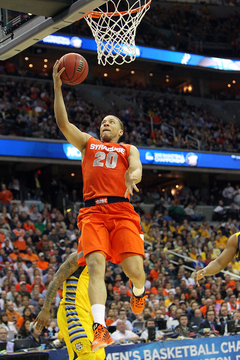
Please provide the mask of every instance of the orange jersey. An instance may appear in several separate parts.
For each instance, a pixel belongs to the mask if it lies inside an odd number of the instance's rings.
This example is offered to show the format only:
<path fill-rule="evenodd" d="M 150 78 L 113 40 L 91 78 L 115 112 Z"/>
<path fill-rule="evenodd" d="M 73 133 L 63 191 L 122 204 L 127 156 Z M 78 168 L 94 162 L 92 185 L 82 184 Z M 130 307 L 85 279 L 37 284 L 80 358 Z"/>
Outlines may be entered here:
<path fill-rule="evenodd" d="M 83 189 L 83 200 L 93 199 L 101 197 L 113 196 L 120 197 L 124 197 L 126 189 L 124 176 L 129 166 L 128 159 L 131 145 L 120 143 L 105 143 L 92 137 L 88 140 L 82 165 L 83 181 L 84 184 Z"/>

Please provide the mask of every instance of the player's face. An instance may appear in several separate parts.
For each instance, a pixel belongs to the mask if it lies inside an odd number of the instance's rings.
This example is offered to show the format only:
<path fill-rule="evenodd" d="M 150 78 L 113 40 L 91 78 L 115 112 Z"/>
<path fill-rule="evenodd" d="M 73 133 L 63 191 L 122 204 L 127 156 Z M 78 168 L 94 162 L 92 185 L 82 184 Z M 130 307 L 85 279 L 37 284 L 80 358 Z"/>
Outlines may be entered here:
<path fill-rule="evenodd" d="M 106 116 L 103 120 L 100 127 L 100 137 L 102 141 L 106 142 L 117 141 L 122 134 L 123 134 L 123 130 L 121 130 L 119 122 L 117 118 L 113 116 L 109 115 L 110 116 Z"/>

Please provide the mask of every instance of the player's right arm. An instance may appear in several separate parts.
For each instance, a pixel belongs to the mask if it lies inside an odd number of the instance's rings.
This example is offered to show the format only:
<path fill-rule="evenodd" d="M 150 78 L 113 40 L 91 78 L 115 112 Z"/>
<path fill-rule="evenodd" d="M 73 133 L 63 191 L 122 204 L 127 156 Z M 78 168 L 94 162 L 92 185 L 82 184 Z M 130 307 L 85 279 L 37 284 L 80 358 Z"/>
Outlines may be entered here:
<path fill-rule="evenodd" d="M 48 287 L 43 306 L 34 323 L 35 323 L 37 328 L 41 330 L 43 329 L 43 327 L 47 325 L 49 318 L 49 314 L 51 306 L 52 301 L 56 295 L 58 289 L 61 284 L 71 275 L 76 271 L 79 267 L 77 259 L 77 253 L 75 252 L 76 253 L 72 253 L 60 267 L 54 276 Z"/>
<path fill-rule="evenodd" d="M 54 93 L 55 94 L 54 99 L 54 111 L 56 119 L 57 124 L 59 128 L 69 142 L 82 152 L 85 148 L 88 140 L 91 136 L 90 135 L 81 131 L 74 125 L 69 122 L 66 109 L 63 98 L 61 86 L 62 86 L 62 81 L 60 77 L 63 72 L 66 68 L 62 68 L 58 73 L 59 61 L 58 59 L 54 64 L 53 71 Z"/>
<path fill-rule="evenodd" d="M 198 286 L 200 284 L 197 282 L 205 276 L 209 276 L 214 275 L 218 273 L 225 268 L 234 257 L 238 251 L 238 239 L 236 235 L 237 234 L 235 234 L 231 236 L 227 242 L 226 247 L 219 257 L 209 263 L 206 267 L 201 270 L 197 271 L 195 275 L 195 281 Z"/>

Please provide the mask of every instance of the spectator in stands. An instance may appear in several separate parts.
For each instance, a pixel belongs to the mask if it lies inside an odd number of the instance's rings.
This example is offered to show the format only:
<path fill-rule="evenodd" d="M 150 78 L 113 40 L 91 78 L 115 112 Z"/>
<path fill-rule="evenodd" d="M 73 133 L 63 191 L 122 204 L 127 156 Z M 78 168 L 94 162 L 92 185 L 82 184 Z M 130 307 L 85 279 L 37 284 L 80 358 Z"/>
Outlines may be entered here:
<path fill-rule="evenodd" d="M 7 285 L 6 284 L 4 285 L 5 280 L 7 279 L 8 281 L 8 286 L 9 288 L 12 283 L 15 284 L 17 283 L 17 280 L 12 269 L 10 268 L 8 269 L 7 270 L 6 275 L 3 277 L 1 281 L 3 282 L 3 287 Z"/>
<path fill-rule="evenodd" d="M 7 309 L 6 313 L 7 313 L 9 323 L 10 322 L 14 322 L 12 323 L 17 324 L 18 319 L 21 317 L 20 313 L 14 310 L 14 306 L 12 301 L 9 301 L 7 305 Z"/>
<path fill-rule="evenodd" d="M 190 337 L 195 336 L 195 334 L 193 329 L 190 324 L 189 326 L 188 323 L 188 316 L 185 314 L 181 314 L 179 318 L 179 325 L 176 326 L 174 330 L 174 332 L 178 334 L 180 336 L 186 337 Z"/>
<path fill-rule="evenodd" d="M 4 327 L 0 325 L 0 343 L 6 343 L 6 351 L 7 353 L 11 353 L 14 352 L 14 343 L 9 341 L 7 341 L 8 332 L 5 327 Z"/>
<path fill-rule="evenodd" d="M 14 299 L 14 307 L 17 311 L 18 309 L 18 308 L 22 306 L 22 295 L 18 293 L 17 293 Z"/>
<path fill-rule="evenodd" d="M 127 331 L 125 322 L 121 320 L 119 320 L 116 326 L 117 326 L 117 330 L 113 333 L 111 335 L 112 338 L 115 342 L 120 343 L 125 343 L 126 338 L 127 339 L 131 342 L 136 341 L 139 339 L 139 336 L 134 333 L 130 330 L 128 330 Z"/>
<path fill-rule="evenodd" d="M 40 347 L 44 342 L 45 344 L 47 340 L 41 336 L 41 330 L 37 330 L 36 326 L 35 328 L 33 321 L 30 325 L 30 335 L 26 338 L 30 340 L 29 348 L 30 347 Z"/>
<path fill-rule="evenodd" d="M 199 331 L 201 322 L 202 322 L 203 318 L 203 316 L 201 310 L 198 308 L 197 307 L 194 311 L 194 315 L 191 317 L 190 324 L 191 327 L 195 333 Z"/>
<path fill-rule="evenodd" d="M 37 316 L 38 314 L 42 309 L 44 301 L 45 300 L 41 297 L 39 297 L 38 300 L 38 304 L 39 305 L 35 306 L 35 310 L 34 312 Z"/>
<path fill-rule="evenodd" d="M 27 338 L 30 334 L 30 325 L 31 321 L 29 319 L 25 319 L 20 328 L 18 332 L 18 338 Z"/>
<path fill-rule="evenodd" d="M 236 295 L 234 293 L 229 296 L 229 301 L 227 303 L 228 311 L 233 315 L 235 311 L 237 311 L 240 307 L 239 303 L 237 302 Z"/>
<path fill-rule="evenodd" d="M 46 270 L 48 268 L 49 264 L 46 260 L 45 262 L 45 256 L 43 252 L 41 252 L 38 254 L 39 260 L 37 262 L 37 267 L 41 269 L 42 270 Z"/>
<path fill-rule="evenodd" d="M 16 224 L 16 228 L 13 229 L 14 237 L 15 235 L 14 243 L 14 247 L 16 247 L 20 250 L 18 251 L 25 252 L 26 250 L 26 244 L 25 237 L 26 233 L 24 229 L 23 230 L 22 225 L 20 221 L 19 220 Z"/>
<path fill-rule="evenodd" d="M 108 316 L 106 320 L 106 325 L 107 327 L 113 324 L 118 318 L 118 314 L 117 310 L 109 309 L 108 312 Z"/>
<path fill-rule="evenodd" d="M 35 308 L 38 304 L 38 300 L 40 296 L 39 291 L 37 288 L 34 288 L 32 291 L 31 296 L 32 298 L 30 300 L 29 305 L 34 305 Z"/>
<path fill-rule="evenodd" d="M 230 182 L 228 182 L 226 187 L 223 190 L 222 194 L 224 198 L 225 204 L 226 205 L 228 206 L 233 202 L 234 192 L 235 191 L 233 187 L 232 187 Z"/>
<path fill-rule="evenodd" d="M 23 211 L 24 212 L 28 215 L 30 214 L 29 208 L 26 204 L 24 200 L 22 200 L 19 206 L 19 213 L 20 215 Z"/>
<path fill-rule="evenodd" d="M 8 214 L 10 211 L 10 203 L 12 199 L 13 201 L 13 193 L 12 195 L 11 191 L 7 190 L 6 185 L 4 184 L 1 185 L 2 191 L 0 193 L 0 199 L 3 205 L 4 205 L 7 209 Z"/>
<path fill-rule="evenodd" d="M 16 325 L 17 331 L 19 331 L 21 327 L 26 320 L 29 320 L 31 322 L 35 320 L 35 317 L 34 319 L 31 313 L 31 309 L 30 311 L 29 307 L 25 307 L 25 309 L 23 311 L 23 315 L 17 320 L 17 324 Z"/>
<path fill-rule="evenodd" d="M 14 324 L 14 322 L 10 321 L 8 321 L 8 316 L 6 312 L 5 311 L 1 311 L 3 312 L 0 312 L 0 326 L 5 328 L 8 331 L 13 331 L 16 336 L 17 334 L 18 333 Z"/>
<path fill-rule="evenodd" d="M 38 217 L 41 217 L 41 215 L 38 210 L 36 206 L 33 206 L 32 212 L 30 212 L 30 219 L 33 223 L 37 222 Z"/>
<path fill-rule="evenodd" d="M 21 294 L 23 299 L 24 296 L 28 297 L 29 300 L 31 297 L 30 293 L 31 289 L 31 285 L 26 283 L 26 280 L 22 280 L 24 281 L 20 281 L 19 286 L 19 294 Z M 21 275 L 21 278 L 24 279 L 24 275 Z"/>
<path fill-rule="evenodd" d="M 190 307 L 191 308 L 187 308 L 186 313 L 188 317 L 189 321 L 191 321 L 191 318 L 194 316 L 195 312 L 196 309 L 200 309 L 199 308 L 198 302 L 197 302 L 193 299 L 190 303 L 189 301 Z"/>
<path fill-rule="evenodd" d="M 118 319 L 111 325 L 116 326 L 119 321 L 124 321 L 127 330 L 131 330 L 132 332 L 133 328 L 132 324 L 127 318 L 126 312 L 124 308 L 122 308 L 119 310 Z"/>
<path fill-rule="evenodd" d="M 148 340 L 149 338 L 149 328 L 155 328 L 155 323 L 154 319 L 148 319 L 146 323 L 146 328 L 142 333 L 140 337 L 140 339 L 143 339 Z M 151 339 L 158 341 L 162 339 L 164 334 L 162 331 L 158 330 L 156 330 L 155 333 L 155 339 Z"/>
<path fill-rule="evenodd" d="M 206 317 L 200 325 L 200 330 L 203 329 L 209 329 L 209 334 L 210 332 L 213 334 L 218 334 L 223 335 L 224 331 L 224 329 L 222 325 L 218 316 L 215 316 L 215 314 L 214 310 L 210 310 L 209 308 L 206 313 Z"/>

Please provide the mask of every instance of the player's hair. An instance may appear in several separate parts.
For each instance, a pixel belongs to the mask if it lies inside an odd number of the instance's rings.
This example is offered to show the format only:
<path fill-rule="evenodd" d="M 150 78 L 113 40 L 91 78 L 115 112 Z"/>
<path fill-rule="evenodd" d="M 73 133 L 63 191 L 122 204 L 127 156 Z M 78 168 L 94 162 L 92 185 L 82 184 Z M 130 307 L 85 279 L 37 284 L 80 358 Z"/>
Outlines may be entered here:
<path fill-rule="evenodd" d="M 119 123 L 121 131 L 122 130 L 124 130 L 124 127 L 122 122 L 117 116 L 113 115 L 111 115 L 115 118 L 115 120 L 116 118 Z"/>
<path fill-rule="evenodd" d="M 117 117 L 116 117 L 119 123 L 121 130 L 124 130 L 123 122 Z"/>
<path fill-rule="evenodd" d="M 117 119 L 118 123 L 119 121 L 120 129 L 123 130 L 124 130 L 124 127 L 123 123 L 117 116 L 113 115 L 109 115 L 107 116 L 111 116 L 116 119 Z"/>

